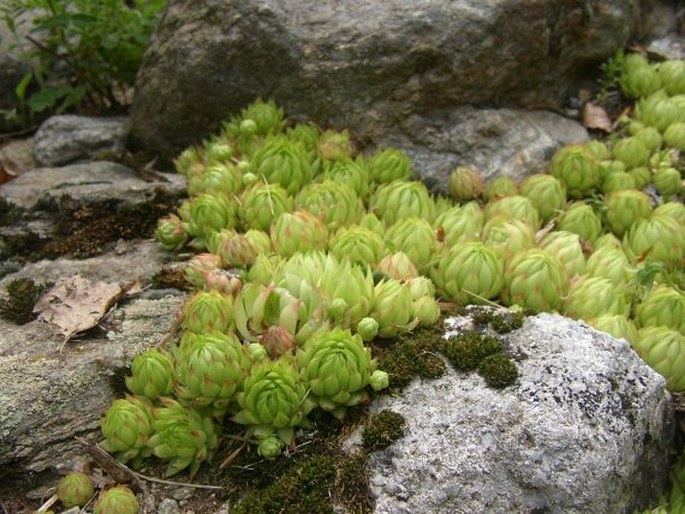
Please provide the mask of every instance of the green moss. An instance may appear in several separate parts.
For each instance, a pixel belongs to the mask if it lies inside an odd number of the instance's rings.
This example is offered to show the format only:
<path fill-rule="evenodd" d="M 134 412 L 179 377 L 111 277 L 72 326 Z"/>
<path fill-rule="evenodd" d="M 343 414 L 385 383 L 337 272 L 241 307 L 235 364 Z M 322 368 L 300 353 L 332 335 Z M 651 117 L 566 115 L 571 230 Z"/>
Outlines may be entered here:
<path fill-rule="evenodd" d="M 519 375 L 518 368 L 511 357 L 503 353 L 496 353 L 483 359 L 478 368 L 478 372 L 485 380 L 488 386 L 499 389 L 504 388 L 514 383 L 517 379 Z"/>
<path fill-rule="evenodd" d="M 185 268 L 181 266 L 165 266 L 152 276 L 151 282 L 153 288 L 158 289 L 174 288 L 184 291 L 190 290 L 190 286 L 185 277 Z"/>
<path fill-rule="evenodd" d="M 525 314 L 521 311 L 512 311 L 498 311 L 493 317 L 491 321 L 491 326 L 497 333 L 502 334 L 508 333 L 514 330 L 521 328 L 525 319 Z"/>
<path fill-rule="evenodd" d="M 389 446 L 395 441 L 403 436 L 406 422 L 403 416 L 390 410 L 384 410 L 371 417 L 369 421 L 362 431 L 362 445 L 367 451 L 372 452 L 383 450 Z"/>
<path fill-rule="evenodd" d="M 3 318 L 18 324 L 22 325 L 31 321 L 35 318 L 33 311 L 35 304 L 38 300 L 45 289 L 45 285 L 39 285 L 29 278 L 19 278 L 8 283 L 7 288 L 8 298 L 0 301 L 0 314 Z"/>
<path fill-rule="evenodd" d="M 374 505 L 369 489 L 370 472 L 368 466 L 368 455 L 362 452 L 346 456 L 338 465 L 338 475 L 334 495 L 336 502 L 345 507 L 346 512 L 363 514 L 372 512 Z"/>
<path fill-rule="evenodd" d="M 469 331 L 447 340 L 444 346 L 443 352 L 456 369 L 463 371 L 469 371 L 477 369 L 482 360 L 488 356 L 501 351 L 501 344 L 499 340 L 493 337 L 484 335 L 478 331 Z"/>

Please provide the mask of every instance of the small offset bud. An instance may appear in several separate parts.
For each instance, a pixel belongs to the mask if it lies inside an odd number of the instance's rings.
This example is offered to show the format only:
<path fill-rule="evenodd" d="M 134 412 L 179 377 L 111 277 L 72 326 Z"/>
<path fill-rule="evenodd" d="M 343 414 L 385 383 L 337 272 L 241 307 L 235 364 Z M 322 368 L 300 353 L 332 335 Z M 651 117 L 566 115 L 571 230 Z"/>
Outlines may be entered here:
<path fill-rule="evenodd" d="M 262 344 L 256 343 L 250 343 L 247 348 L 248 353 L 253 360 L 257 362 L 263 360 L 267 355 L 267 350 Z"/>
<path fill-rule="evenodd" d="M 58 484 L 56 494 L 64 507 L 69 508 L 76 506 L 81 507 L 86 504 L 94 493 L 94 488 L 91 480 L 89 476 L 83 473 L 77 472 L 72 472 L 63 477 Z"/>
<path fill-rule="evenodd" d="M 257 450 L 259 455 L 267 459 L 273 459 L 277 457 L 281 452 L 285 444 L 276 436 L 272 436 L 262 440 L 259 444 Z"/>
<path fill-rule="evenodd" d="M 379 370 L 375 370 L 372 374 L 369 380 L 369 383 L 374 391 L 379 391 L 388 387 L 389 383 L 389 376 L 387 372 Z"/>
<path fill-rule="evenodd" d="M 369 341 L 373 339 L 378 335 L 379 327 L 379 323 L 374 318 L 368 317 L 364 317 L 359 323 L 357 327 L 357 333 L 361 336 L 364 341 Z"/>

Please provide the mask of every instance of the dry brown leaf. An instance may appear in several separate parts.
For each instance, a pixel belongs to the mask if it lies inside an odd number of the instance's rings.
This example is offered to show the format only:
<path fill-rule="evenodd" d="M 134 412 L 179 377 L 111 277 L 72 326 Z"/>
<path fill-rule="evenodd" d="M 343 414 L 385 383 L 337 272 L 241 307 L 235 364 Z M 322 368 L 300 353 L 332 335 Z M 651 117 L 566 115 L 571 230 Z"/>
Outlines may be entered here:
<path fill-rule="evenodd" d="M 91 281 L 79 275 L 59 279 L 52 288 L 41 297 L 34 308 L 34 312 L 40 314 L 37 319 L 56 325 L 67 342 L 76 334 L 96 326 L 126 291 L 120 285 L 98 281 Z"/>
<path fill-rule="evenodd" d="M 581 114 L 583 124 L 586 128 L 602 130 L 606 132 L 612 132 L 612 123 L 607 113 L 604 108 L 591 102 L 587 102 L 583 106 Z"/>

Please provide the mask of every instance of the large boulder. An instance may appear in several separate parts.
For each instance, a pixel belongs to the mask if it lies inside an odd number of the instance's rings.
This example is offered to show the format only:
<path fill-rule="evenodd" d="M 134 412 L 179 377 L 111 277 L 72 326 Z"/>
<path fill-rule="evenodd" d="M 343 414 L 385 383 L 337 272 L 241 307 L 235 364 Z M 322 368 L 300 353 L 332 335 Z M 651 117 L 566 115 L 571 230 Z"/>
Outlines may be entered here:
<path fill-rule="evenodd" d="M 358 136 L 371 139 L 410 116 L 434 109 L 448 109 L 467 104 L 559 109 L 573 81 L 623 46 L 635 30 L 640 14 L 640 2 L 628 0 L 569 2 L 565 0 L 530 1 L 524 0 L 458 1 L 438 0 L 427 2 L 353 0 L 343 4 L 335 0 L 302 1 L 298 0 L 181 0 L 171 4 L 147 52 L 137 79 L 131 133 L 135 142 L 169 157 L 218 128 L 220 122 L 258 96 L 272 97 L 292 114 L 308 116 L 321 124 L 351 128 Z"/>
<path fill-rule="evenodd" d="M 630 512 L 655 504 L 667 480 L 669 448 L 673 441 L 674 430 L 672 397 L 664 390 L 664 379 L 645 364 L 627 344 L 570 319 L 547 313 L 528 318 L 522 328 L 506 336 L 506 347 L 519 359 L 520 381 L 504 390 L 489 389 L 479 374 L 450 372 L 436 380 L 414 382 L 401 394 L 384 396 L 372 405 L 372 410 L 392 409 L 406 418 L 406 435 L 386 449 L 371 456 L 371 487 L 377 514 L 442 514 L 482 512 L 597 514 Z M 469 327 L 465 318 L 452 318 L 452 334 Z"/>

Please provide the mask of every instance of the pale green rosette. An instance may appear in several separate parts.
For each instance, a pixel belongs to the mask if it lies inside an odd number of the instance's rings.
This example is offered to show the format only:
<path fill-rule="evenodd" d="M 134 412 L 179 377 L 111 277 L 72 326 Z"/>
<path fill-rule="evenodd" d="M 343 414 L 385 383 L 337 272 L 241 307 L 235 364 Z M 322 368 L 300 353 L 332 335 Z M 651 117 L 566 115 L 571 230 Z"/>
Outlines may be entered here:
<path fill-rule="evenodd" d="M 188 240 L 187 224 L 181 220 L 178 216 L 174 214 L 159 218 L 155 232 L 155 237 L 165 251 L 176 251 L 181 249 Z"/>
<path fill-rule="evenodd" d="M 291 444 L 294 427 L 307 424 L 306 416 L 316 404 L 308 397 L 307 389 L 301 380 L 298 372 L 290 359 L 283 357 L 275 361 L 263 361 L 254 365 L 244 384 L 244 389 L 236 396 L 241 410 L 231 418 L 234 422 L 248 426 L 248 432 L 259 441 L 270 439 L 270 443 L 259 447 L 264 458 L 275 458 L 272 437 L 276 437 L 286 444 Z"/>
<path fill-rule="evenodd" d="M 661 82 L 660 75 L 654 67 L 652 67 L 644 56 L 638 53 L 632 53 L 623 58 L 620 82 L 621 90 L 626 97 L 637 99 L 651 94 L 661 88 Z"/>
<path fill-rule="evenodd" d="M 164 350 L 155 348 L 151 348 L 133 358 L 131 369 L 132 376 L 125 378 L 125 382 L 128 389 L 134 394 L 144 396 L 150 400 L 154 400 L 161 396 L 167 396 L 172 393 L 174 385 L 173 366 L 173 362 L 169 353 Z"/>
<path fill-rule="evenodd" d="M 596 318 L 605 314 L 621 314 L 625 316 L 629 315 L 630 306 L 622 289 L 615 287 L 608 279 L 600 277 L 582 276 L 571 283 L 568 294 L 565 298 L 563 304 L 564 314 L 572 318 L 588 320 Z"/>
<path fill-rule="evenodd" d="M 484 194 L 485 200 L 489 202 L 506 196 L 513 196 L 519 194 L 518 186 L 510 177 L 504 176 L 498 176 L 489 182 L 486 187 Z"/>
<path fill-rule="evenodd" d="M 400 251 L 387 255 L 380 260 L 374 270 L 388 278 L 400 281 L 404 281 L 412 279 L 419 276 L 418 272 L 410 257 L 405 253 Z"/>
<path fill-rule="evenodd" d="M 196 238 L 207 240 L 213 233 L 225 228 L 234 228 L 236 223 L 237 202 L 224 195 L 217 195 L 204 193 L 191 198 L 189 208 L 188 206 L 190 219 L 187 228 L 188 234 Z"/>
<path fill-rule="evenodd" d="M 351 187 L 343 183 L 331 180 L 326 180 L 322 182 L 314 182 L 304 187 L 295 198 L 295 208 L 307 210 L 324 221 L 330 231 L 356 223 L 361 219 L 364 210 L 362 202 Z"/>
<path fill-rule="evenodd" d="M 528 177 L 520 184 L 520 195 L 529 199 L 540 215 L 541 222 L 546 222 L 563 209 L 566 203 L 566 190 L 562 182 L 558 179 L 550 175 L 544 174 L 536 174 Z"/>
<path fill-rule="evenodd" d="M 653 210 L 649 196 L 640 191 L 634 190 L 624 190 L 611 193 L 607 195 L 604 202 L 606 207 L 605 216 L 606 225 L 616 236 L 621 237 L 637 222 L 650 217 Z"/>
<path fill-rule="evenodd" d="M 132 460 L 137 463 L 151 454 L 147 444 L 154 431 L 152 411 L 152 404 L 144 397 L 128 396 L 124 399 L 119 399 L 114 401 L 99 422 L 104 440 L 100 445 L 109 453 L 113 453 L 118 460 L 125 462 Z"/>
<path fill-rule="evenodd" d="M 91 478 L 87 474 L 79 472 L 71 472 L 62 478 L 59 482 L 55 493 L 64 507 L 69 508 L 76 506 L 81 507 L 86 505 L 95 492 Z"/>
<path fill-rule="evenodd" d="M 207 167 L 196 185 L 196 189 L 192 191 L 189 188 L 189 194 L 208 193 L 219 195 L 232 195 L 239 194 L 243 188 L 242 171 L 232 164 L 220 163 L 213 163 Z"/>
<path fill-rule="evenodd" d="M 637 189 L 637 184 L 635 178 L 629 172 L 614 172 L 607 176 L 602 183 L 601 189 L 604 194 L 607 194 L 616 191 L 631 189 Z"/>
<path fill-rule="evenodd" d="M 231 229 L 224 229 L 213 234 L 208 240 L 207 245 L 210 252 L 220 256 L 223 268 L 231 268 L 235 267 L 246 268 L 250 266 L 254 261 L 257 255 L 257 250 L 249 241 L 246 236 Z"/>
<path fill-rule="evenodd" d="M 671 99 L 662 89 L 652 94 L 637 101 L 635 108 L 635 118 L 646 126 L 650 126 L 656 128 L 663 134 L 671 124 L 685 121 L 685 111 L 680 107 L 675 99 Z"/>
<path fill-rule="evenodd" d="M 266 286 L 273 282 L 276 275 L 281 264 L 284 262 L 282 256 L 275 255 L 259 254 L 256 258 L 253 264 L 250 268 L 247 275 L 248 282 L 260 284 Z"/>
<path fill-rule="evenodd" d="M 269 184 L 261 181 L 256 183 L 251 187 L 243 192 L 240 198 L 240 206 L 238 210 L 238 215 L 245 227 L 264 231 L 268 231 L 273 221 L 285 212 L 289 212 L 293 210 L 294 202 L 283 187 L 278 184 Z"/>
<path fill-rule="evenodd" d="M 569 197 L 578 198 L 585 196 L 599 186 L 601 180 L 599 163 L 593 152 L 585 145 L 568 145 L 560 149 L 553 155 L 549 167 L 549 173 L 557 178 L 565 185 Z"/>
<path fill-rule="evenodd" d="M 672 196 L 681 194 L 683 187 L 683 180 L 679 171 L 674 168 L 664 168 L 655 171 L 652 176 L 652 181 L 657 191 L 666 201 L 670 200 Z"/>
<path fill-rule="evenodd" d="M 564 268 L 567 276 L 570 279 L 585 272 L 586 261 L 579 235 L 572 232 L 564 231 L 551 231 L 540 242 L 539 247 L 557 258 Z"/>
<path fill-rule="evenodd" d="M 596 318 L 587 320 L 589 325 L 596 329 L 607 333 L 618 339 L 623 338 L 633 345 L 637 340 L 637 329 L 631 320 L 622 314 L 603 314 Z"/>
<path fill-rule="evenodd" d="M 138 514 L 140 507 L 139 501 L 131 489 L 125 486 L 119 485 L 108 489 L 101 492 L 97 500 L 93 506 L 93 510 L 94 514 Z"/>
<path fill-rule="evenodd" d="M 672 96 L 685 94 L 685 62 L 677 59 L 673 59 L 662 62 L 657 65 L 657 71 L 663 87 L 668 95 Z"/>
<path fill-rule="evenodd" d="M 358 197 L 365 201 L 368 197 L 370 193 L 370 177 L 369 172 L 364 162 L 360 156 L 355 159 L 348 158 L 336 161 L 327 166 L 320 178 L 324 180 L 331 180 L 349 185 L 354 191 Z"/>
<path fill-rule="evenodd" d="M 631 266 L 627 257 L 619 244 L 615 246 L 610 244 L 600 246 L 588 257 L 585 269 L 586 274 L 592 276 L 606 278 L 616 287 L 626 287 L 635 274 L 635 269 Z"/>
<path fill-rule="evenodd" d="M 677 331 L 661 326 L 656 327 L 650 326 L 639 330 L 637 340 L 633 346 L 642 359 L 657 372 L 666 378 L 668 391 L 677 392 L 685 391 L 685 337 Z"/>
<path fill-rule="evenodd" d="M 677 221 L 668 216 L 653 216 L 648 219 L 643 219 L 632 225 L 624 237 L 623 244 L 626 255 L 633 260 L 652 262 L 662 262 L 672 269 L 682 268 L 685 263 L 685 230 Z"/>
<path fill-rule="evenodd" d="M 418 322 L 413 316 L 413 302 L 409 288 L 397 280 L 391 279 L 384 279 L 376 285 L 374 289 L 375 297 L 375 303 L 370 316 L 374 318 L 379 324 L 379 337 L 395 337 L 400 333 L 411 331 L 415 327 Z"/>
<path fill-rule="evenodd" d="M 273 250 L 270 237 L 268 233 L 264 231 L 255 229 L 248 229 L 244 235 L 245 237 L 256 251 L 257 255 L 266 254 L 270 254 Z"/>
<path fill-rule="evenodd" d="M 504 263 L 508 262 L 513 256 L 525 250 L 535 246 L 535 233 L 532 227 L 527 223 L 518 219 L 509 219 L 504 214 L 493 218 L 486 223 L 482 232 L 482 241 L 497 254 Z"/>
<path fill-rule="evenodd" d="M 380 185 L 370 199 L 370 210 L 389 226 L 402 219 L 413 216 L 432 222 L 435 216 L 435 205 L 425 185 L 419 181 L 396 180 Z"/>
<path fill-rule="evenodd" d="M 563 297 L 567 289 L 568 279 L 563 267 L 555 257 L 543 250 L 534 248 L 523 252 L 513 257 L 506 267 L 504 274 L 505 286 L 500 297 L 506 306 L 516 305 L 539 312 L 544 311 L 555 311 L 560 309 Z"/>
<path fill-rule="evenodd" d="M 446 298 L 462 304 L 478 303 L 498 296 L 503 286 L 503 263 L 495 251 L 480 242 L 469 242 L 467 243 L 458 243 L 447 250 L 434 267 L 431 275 L 439 292 Z"/>
<path fill-rule="evenodd" d="M 299 210 L 292 212 L 285 212 L 278 217 L 272 226 L 270 232 L 271 239 L 274 250 L 280 255 L 288 257 L 300 252 L 308 252 L 314 250 L 326 250 L 328 245 L 329 233 L 326 225 L 322 220 L 305 210 Z"/>
<path fill-rule="evenodd" d="M 478 199 L 484 195 L 484 183 L 480 174 L 471 168 L 464 166 L 459 166 L 451 172 L 449 179 L 449 187 L 452 197 L 461 202 Z"/>
<path fill-rule="evenodd" d="M 155 434 L 148 440 L 147 445 L 158 458 L 169 461 L 165 476 L 170 477 L 187 468 L 191 479 L 195 476 L 200 466 L 204 462 L 210 463 L 218 444 L 217 434 L 219 429 L 210 417 L 203 416 L 198 410 L 185 406 L 170 398 L 163 397 L 159 399 L 163 406 L 154 409 L 154 426 Z"/>
<path fill-rule="evenodd" d="M 408 255 L 420 273 L 427 271 L 435 257 L 437 249 L 438 243 L 435 231 L 429 222 L 423 219 L 414 217 L 409 217 L 399 221 L 390 227 L 386 233 L 385 240 L 387 248 L 394 252 L 401 251 Z"/>
<path fill-rule="evenodd" d="M 475 241 L 479 238 L 484 224 L 485 217 L 481 208 L 476 202 L 470 202 L 462 206 L 454 206 L 437 216 L 434 225 L 441 234 L 441 239 L 446 245 L 451 246 L 459 242 Z"/>
<path fill-rule="evenodd" d="M 175 392 L 178 399 L 199 409 L 209 408 L 206 410 L 220 419 L 225 413 L 236 392 L 241 388 L 252 364 L 246 349 L 233 333 L 229 335 L 217 333 L 200 335 L 187 332 L 174 352 Z"/>
<path fill-rule="evenodd" d="M 385 246 L 382 237 L 377 233 L 365 227 L 354 225 L 353 226 L 341 229 L 332 237 L 330 252 L 339 260 L 348 259 L 352 262 L 357 264 L 374 266 L 381 258 L 385 252 Z"/>
<path fill-rule="evenodd" d="M 682 202 L 671 201 L 662 204 L 656 207 L 653 212 L 654 216 L 663 216 L 661 215 L 669 216 L 676 220 L 681 226 L 685 226 L 685 206 Z"/>
<path fill-rule="evenodd" d="M 301 188 L 312 181 L 315 173 L 315 169 L 311 162 L 305 146 L 299 142 L 295 142 L 282 135 L 268 136 L 257 150 L 251 162 L 253 172 L 259 177 L 272 184 L 279 184 L 291 195 L 295 195 Z"/>
<path fill-rule="evenodd" d="M 327 261 L 319 285 L 322 293 L 326 299 L 328 317 L 334 321 L 336 325 L 347 327 L 356 327 L 360 320 L 368 315 L 374 303 L 374 287 L 372 275 L 368 267 L 363 268 L 352 264 L 346 260 L 339 263 L 331 257 Z"/>
<path fill-rule="evenodd" d="M 600 218 L 591 206 L 582 202 L 573 202 L 567 208 L 559 217 L 557 225 L 557 229 L 571 232 L 578 234 L 583 239 L 593 242 L 602 234 L 602 223 Z"/>
<path fill-rule="evenodd" d="M 183 315 L 182 328 L 198 334 L 214 332 L 229 333 L 232 329 L 234 320 L 233 313 L 233 296 L 214 290 L 208 291 L 199 291 L 188 297 L 185 301 L 182 309 Z"/>
<path fill-rule="evenodd" d="M 635 310 L 635 321 L 640 329 L 650 326 L 663 326 L 679 332 L 685 336 L 685 294 L 665 284 L 661 284 L 654 287 L 641 302 Z"/>
<path fill-rule="evenodd" d="M 310 390 L 310 397 L 323 409 L 332 413 L 339 418 L 343 417 L 347 408 L 367 401 L 369 397 L 365 389 L 369 385 L 370 379 L 376 368 L 375 362 L 371 357 L 370 350 L 364 346 L 360 335 L 352 335 L 349 330 L 336 328 L 329 331 L 323 331 L 316 334 L 297 352 L 296 357 L 302 383 Z"/>
<path fill-rule="evenodd" d="M 540 229 L 540 217 L 537 210 L 529 199 L 524 196 L 517 195 L 502 198 L 486 204 L 484 211 L 486 223 L 497 216 L 504 215 L 511 219 L 518 219 L 527 223 L 535 230 Z"/>
<path fill-rule="evenodd" d="M 366 160 L 370 175 L 372 180 L 377 184 L 382 184 L 389 183 L 396 180 L 408 180 L 413 174 L 412 162 L 403 150 L 392 148 L 379 150 Z"/>

